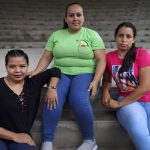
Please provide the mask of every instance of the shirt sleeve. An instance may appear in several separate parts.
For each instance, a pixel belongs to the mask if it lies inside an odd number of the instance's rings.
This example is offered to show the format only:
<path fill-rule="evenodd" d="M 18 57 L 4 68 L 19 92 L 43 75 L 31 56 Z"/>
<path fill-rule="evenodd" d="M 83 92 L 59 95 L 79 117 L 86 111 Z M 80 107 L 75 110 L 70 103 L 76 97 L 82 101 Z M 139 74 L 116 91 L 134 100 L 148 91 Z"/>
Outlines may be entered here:
<path fill-rule="evenodd" d="M 49 69 L 49 71 L 51 75 L 51 77 L 55 77 L 60 78 L 61 74 L 61 72 L 59 68 L 54 67 L 54 68 Z"/>
<path fill-rule="evenodd" d="M 93 31 L 92 38 L 92 45 L 91 45 L 93 50 L 105 49 L 105 46 L 103 41 L 99 34 L 95 31 Z"/>
<path fill-rule="evenodd" d="M 138 55 L 138 58 L 139 62 L 138 60 L 139 66 L 139 68 L 144 68 L 142 67 L 150 66 L 150 52 L 147 50 L 141 50 Z"/>
<path fill-rule="evenodd" d="M 55 77 L 60 78 L 61 76 L 61 72 L 59 68 L 53 67 L 55 68 L 48 69 L 43 72 L 40 73 L 36 75 L 31 78 L 36 85 L 40 87 L 44 86 L 47 82 L 48 84 L 50 80 L 50 78 Z"/>
<path fill-rule="evenodd" d="M 45 49 L 46 50 L 50 52 L 53 50 L 54 44 L 54 32 L 49 38 L 46 44 Z"/>
<path fill-rule="evenodd" d="M 110 61 L 111 63 L 110 57 L 111 59 L 110 54 L 111 53 L 107 53 L 106 56 L 106 66 L 105 70 L 106 72 L 111 74 L 111 66 Z"/>

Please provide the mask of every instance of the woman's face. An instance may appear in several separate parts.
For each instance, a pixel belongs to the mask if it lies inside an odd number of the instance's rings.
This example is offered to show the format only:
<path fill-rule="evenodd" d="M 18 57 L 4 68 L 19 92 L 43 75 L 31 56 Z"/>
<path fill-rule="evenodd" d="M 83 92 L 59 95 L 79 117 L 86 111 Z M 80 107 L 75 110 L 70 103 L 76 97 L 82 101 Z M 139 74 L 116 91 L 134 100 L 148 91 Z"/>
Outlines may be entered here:
<path fill-rule="evenodd" d="M 25 76 L 26 77 L 28 69 L 28 65 L 25 58 L 23 57 L 11 57 L 12 58 L 9 58 L 7 66 L 6 64 L 6 69 L 8 76 L 9 79 L 16 82 L 20 82 L 20 81 L 24 80 Z"/>
<path fill-rule="evenodd" d="M 82 7 L 76 4 L 75 5 L 71 5 L 68 9 L 67 12 L 67 16 L 65 18 L 65 22 L 67 23 L 70 30 L 70 32 L 76 32 L 80 30 L 83 25 L 84 21 L 83 11 Z"/>
<path fill-rule="evenodd" d="M 121 27 L 118 31 L 117 36 L 116 34 L 115 40 L 117 44 L 117 48 L 120 50 L 127 51 L 131 48 L 132 44 L 135 42 L 135 38 L 133 32 L 133 30 L 131 28 L 127 27 Z"/>

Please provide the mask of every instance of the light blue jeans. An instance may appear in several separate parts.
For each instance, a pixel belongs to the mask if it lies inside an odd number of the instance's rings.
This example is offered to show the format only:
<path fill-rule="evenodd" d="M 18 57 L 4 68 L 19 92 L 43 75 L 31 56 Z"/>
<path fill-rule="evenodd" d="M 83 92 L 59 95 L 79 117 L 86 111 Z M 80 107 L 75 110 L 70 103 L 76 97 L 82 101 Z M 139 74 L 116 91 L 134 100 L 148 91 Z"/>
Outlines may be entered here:
<path fill-rule="evenodd" d="M 116 111 L 118 119 L 121 124 L 126 130 L 128 133 L 130 137 L 134 143 L 137 149 L 138 150 L 150 150 L 150 102 L 142 102 L 136 101 L 132 103 L 122 107 Z M 121 95 L 119 98 L 119 100 L 123 98 Z"/>

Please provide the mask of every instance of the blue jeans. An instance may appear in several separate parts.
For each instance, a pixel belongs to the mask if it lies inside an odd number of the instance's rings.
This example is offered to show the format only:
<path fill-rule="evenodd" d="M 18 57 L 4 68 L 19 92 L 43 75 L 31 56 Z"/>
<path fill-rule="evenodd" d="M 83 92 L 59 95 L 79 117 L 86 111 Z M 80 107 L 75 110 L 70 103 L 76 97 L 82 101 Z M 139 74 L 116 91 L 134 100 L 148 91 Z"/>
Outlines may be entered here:
<path fill-rule="evenodd" d="M 63 107 L 66 100 L 68 101 L 77 121 L 81 129 L 82 134 L 84 139 L 94 139 L 94 135 L 93 118 L 93 112 L 89 98 L 90 98 L 90 93 L 88 90 L 89 85 L 93 78 L 93 74 L 83 74 L 74 76 L 66 75 L 62 74 L 59 82 L 57 88 L 58 104 L 55 110 L 49 110 L 48 111 L 47 106 L 46 102 L 43 106 L 43 111 L 42 115 L 43 121 L 43 135 L 44 141 L 52 141 L 54 138 L 54 136 L 57 124 L 60 119 Z"/>
<path fill-rule="evenodd" d="M 122 107 L 116 111 L 117 115 L 119 121 L 124 128 L 125 128 L 135 145 L 137 150 L 150 150 L 150 102 L 144 102 L 136 101 L 132 103 Z M 119 99 L 121 99 L 124 97 L 120 96 Z"/>
<path fill-rule="evenodd" d="M 21 143 L 17 143 L 12 141 L 0 139 L 0 150 L 35 150 L 35 147 L 33 146 L 28 145 L 30 144 Z"/>

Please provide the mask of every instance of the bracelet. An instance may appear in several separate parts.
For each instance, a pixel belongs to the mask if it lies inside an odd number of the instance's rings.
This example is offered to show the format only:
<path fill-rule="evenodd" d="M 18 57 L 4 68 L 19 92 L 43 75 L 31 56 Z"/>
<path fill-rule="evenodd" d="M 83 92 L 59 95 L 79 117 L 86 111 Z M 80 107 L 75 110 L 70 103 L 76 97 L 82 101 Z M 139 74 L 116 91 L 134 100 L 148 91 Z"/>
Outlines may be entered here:
<path fill-rule="evenodd" d="M 56 86 L 52 85 L 49 85 L 48 88 L 52 89 L 56 89 Z"/>

